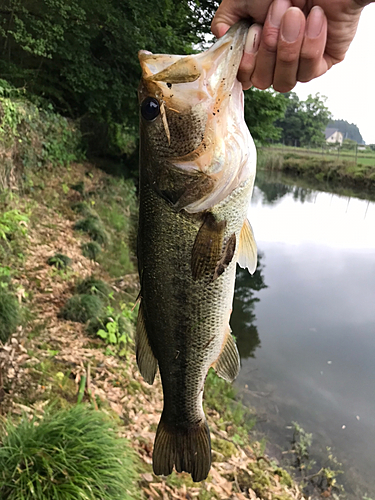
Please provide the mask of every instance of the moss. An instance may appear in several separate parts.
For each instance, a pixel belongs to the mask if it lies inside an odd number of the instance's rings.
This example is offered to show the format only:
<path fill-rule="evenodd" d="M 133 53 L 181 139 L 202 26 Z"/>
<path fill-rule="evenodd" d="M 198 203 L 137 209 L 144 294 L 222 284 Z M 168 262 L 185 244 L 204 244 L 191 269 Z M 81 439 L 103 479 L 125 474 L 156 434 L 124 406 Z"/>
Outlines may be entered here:
<path fill-rule="evenodd" d="M 71 265 L 72 261 L 69 257 L 65 255 L 60 253 L 56 253 L 55 255 L 50 257 L 47 261 L 48 264 L 57 268 L 58 269 L 65 269 Z"/>
<path fill-rule="evenodd" d="M 20 323 L 20 312 L 18 303 L 16 299 L 9 292 L 2 288 L 0 288 L 0 341 L 4 343 L 8 340 L 11 335 L 15 332 L 17 327 Z"/>
<path fill-rule="evenodd" d="M 76 293 L 79 294 L 97 295 L 102 298 L 108 299 L 111 292 L 109 285 L 102 280 L 98 279 L 94 276 L 90 276 L 80 282 L 76 287 Z"/>
<path fill-rule="evenodd" d="M 58 315 L 64 319 L 76 322 L 85 323 L 92 318 L 99 316 L 103 313 L 104 305 L 102 301 L 98 296 L 85 294 L 83 295 L 75 295 L 68 300 L 64 307 L 63 307 Z"/>
<path fill-rule="evenodd" d="M 217 438 L 212 440 L 212 448 L 215 452 L 216 451 L 222 455 L 224 459 L 225 459 L 229 458 L 237 453 L 237 451 L 236 447 L 232 442 L 222 439 Z M 221 457 L 217 460 L 214 461 L 222 461 L 222 457 L 220 456 Z"/>
<path fill-rule="evenodd" d="M 288 472 L 281 468 L 276 468 L 274 472 L 278 475 L 280 479 L 280 483 L 290 488 L 293 486 L 293 481 L 291 477 Z"/>
<path fill-rule="evenodd" d="M 80 220 L 74 225 L 74 229 L 82 231 L 87 233 L 93 240 L 102 245 L 108 244 L 109 238 L 108 234 L 106 231 L 103 224 L 97 216 L 91 215 Z"/>
<path fill-rule="evenodd" d="M 83 255 L 93 261 L 97 262 L 100 255 L 102 251 L 101 247 L 97 242 L 93 241 L 94 242 L 90 242 L 82 244 L 81 249 Z"/>

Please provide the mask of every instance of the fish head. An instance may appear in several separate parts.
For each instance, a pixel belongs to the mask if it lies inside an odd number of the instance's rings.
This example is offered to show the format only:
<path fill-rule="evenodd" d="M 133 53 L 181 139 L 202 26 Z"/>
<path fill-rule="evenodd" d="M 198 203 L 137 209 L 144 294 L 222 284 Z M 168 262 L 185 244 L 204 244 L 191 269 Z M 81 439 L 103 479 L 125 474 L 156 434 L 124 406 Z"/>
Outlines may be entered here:
<path fill-rule="evenodd" d="M 141 169 L 146 168 L 148 176 L 156 186 L 163 184 L 160 190 L 164 189 L 168 183 L 176 187 L 177 191 L 171 199 L 177 208 L 193 212 L 204 210 L 223 199 L 243 180 L 251 173 L 255 174 L 255 149 L 243 116 L 243 94 L 242 87 L 236 76 L 242 56 L 249 24 L 243 20 L 235 25 L 206 52 L 186 56 L 155 54 L 145 51 L 138 52 L 143 75 L 138 90 L 140 109 Z M 195 192 L 184 196 L 182 182 Z M 196 182 L 186 183 L 187 176 L 194 178 Z"/>

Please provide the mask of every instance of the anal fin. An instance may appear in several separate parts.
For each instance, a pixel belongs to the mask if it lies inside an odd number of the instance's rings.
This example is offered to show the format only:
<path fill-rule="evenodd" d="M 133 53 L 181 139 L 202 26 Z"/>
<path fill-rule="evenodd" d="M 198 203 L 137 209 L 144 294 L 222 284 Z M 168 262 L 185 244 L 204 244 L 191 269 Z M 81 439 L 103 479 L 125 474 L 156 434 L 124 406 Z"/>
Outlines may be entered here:
<path fill-rule="evenodd" d="M 224 345 L 219 357 L 216 362 L 213 366 L 218 376 L 231 383 L 237 376 L 239 372 L 240 368 L 240 360 L 238 351 L 233 337 L 230 328 L 228 324 L 228 329 L 226 337 L 224 341 Z"/>
<path fill-rule="evenodd" d="M 135 341 L 136 349 L 136 356 L 138 367 L 142 376 L 148 384 L 152 385 L 157 371 L 158 363 L 152 351 L 148 338 L 144 320 L 142 302 L 139 307 Z"/>
<path fill-rule="evenodd" d="M 254 237 L 253 233 L 252 228 L 247 218 L 245 221 L 241 230 L 240 235 L 239 248 L 237 260 L 239 265 L 243 268 L 247 268 L 252 275 L 255 272 L 257 264 L 257 246 Z"/>
<path fill-rule="evenodd" d="M 213 276 L 218 262 L 219 262 L 221 256 L 224 238 L 224 234 L 226 223 L 225 221 L 216 222 L 214 215 L 208 212 L 205 216 L 204 221 L 198 232 L 193 246 L 191 263 L 192 275 L 194 280 L 202 279 L 205 275 L 209 275 Z"/>

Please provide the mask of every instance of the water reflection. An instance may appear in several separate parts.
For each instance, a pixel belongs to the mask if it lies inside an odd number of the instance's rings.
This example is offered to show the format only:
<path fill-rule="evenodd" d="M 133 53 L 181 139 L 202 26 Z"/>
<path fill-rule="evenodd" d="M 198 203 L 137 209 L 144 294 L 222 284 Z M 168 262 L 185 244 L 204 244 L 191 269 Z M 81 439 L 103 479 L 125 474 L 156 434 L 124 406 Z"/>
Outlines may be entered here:
<path fill-rule="evenodd" d="M 260 345 L 258 330 L 255 321 L 256 319 L 254 311 L 255 303 L 261 300 L 254 294 L 267 287 L 264 281 L 262 258 L 263 260 L 263 255 L 259 252 L 257 268 L 254 274 L 250 276 L 247 270 L 238 267 L 236 281 L 236 290 L 234 298 L 233 312 L 232 316 L 231 325 L 234 336 L 235 336 L 241 359 L 245 358 L 254 357 L 254 352 Z"/>
<path fill-rule="evenodd" d="M 303 187 L 284 185 L 280 182 L 269 182 L 264 176 L 258 181 L 249 215 L 260 251 L 260 261 L 256 276 L 251 277 L 244 270 L 239 270 L 232 319 L 232 330 L 237 339 L 242 360 L 242 367 L 237 383 L 240 388 L 247 386 L 253 391 L 270 394 L 267 399 L 248 397 L 249 403 L 268 419 L 264 427 L 273 442 L 288 446 L 285 428 L 293 420 L 298 421 L 306 431 L 314 434 L 317 455 L 328 446 L 332 446 L 335 454 L 344 465 L 347 479 L 347 491 L 352 492 L 351 498 L 361 498 L 366 493 L 375 497 L 375 456 L 373 452 L 375 431 L 375 203 L 353 197 L 344 197 Z"/>

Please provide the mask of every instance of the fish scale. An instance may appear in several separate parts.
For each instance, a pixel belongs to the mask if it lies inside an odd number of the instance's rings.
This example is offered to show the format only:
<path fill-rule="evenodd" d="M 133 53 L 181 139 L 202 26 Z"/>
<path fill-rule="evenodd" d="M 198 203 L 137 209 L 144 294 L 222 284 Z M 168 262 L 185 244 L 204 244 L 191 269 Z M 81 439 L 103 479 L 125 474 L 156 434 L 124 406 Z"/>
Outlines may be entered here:
<path fill-rule="evenodd" d="M 241 112 L 241 90 L 232 69 L 232 85 L 237 92 L 221 94 L 223 86 L 217 73 L 210 80 L 211 68 L 205 69 L 205 58 L 197 55 L 193 62 L 194 73 L 202 72 L 202 81 L 190 79 L 184 84 L 181 75 L 172 73 L 181 69 L 184 62 L 189 67 L 190 55 L 179 64 L 163 67 L 163 60 L 155 84 L 147 67 L 143 66 L 144 75 L 139 92 L 141 106 L 148 106 L 151 96 L 152 104 L 141 117 L 140 198 L 138 239 L 138 263 L 141 286 L 139 314 L 136 337 L 137 360 L 142 375 L 151 384 L 159 367 L 163 388 L 164 406 L 154 445 L 153 465 L 155 474 L 170 474 L 173 470 L 191 472 L 194 482 L 207 478 L 211 462 L 210 436 L 202 406 L 204 383 L 209 369 L 212 365 L 218 374 L 227 380 L 233 380 L 239 371 L 239 357 L 229 326 L 234 290 L 236 261 L 253 271 L 256 263 L 256 248 L 247 219 L 247 213 L 255 176 L 254 151 L 243 117 L 232 116 L 232 107 Z M 248 25 L 238 24 L 226 36 L 232 46 L 237 46 L 237 54 L 225 44 L 225 37 L 206 53 L 210 57 L 219 58 L 221 72 L 225 61 L 234 59 L 238 67 Z M 217 154 L 229 154 L 228 161 L 220 161 L 209 175 L 210 166 L 205 160 L 203 166 L 199 164 L 199 155 L 208 153 L 207 161 L 217 161 Z M 140 54 L 141 64 L 152 58 L 153 69 L 157 66 L 158 56 Z M 223 148 L 223 142 L 215 149 L 219 130 L 230 144 Z M 210 112 L 210 106 L 216 107 L 219 98 L 221 103 L 221 118 Z M 190 90 L 191 102 L 183 103 L 184 88 Z M 218 201 L 199 211 L 200 200 L 207 205 L 207 199 Z M 227 170 L 224 181 L 220 181 L 222 163 Z M 182 118 L 186 129 L 175 125 Z M 167 100 L 166 93 L 169 88 L 174 96 Z M 245 149 L 244 154 L 236 150 L 237 146 Z M 202 109 L 206 109 L 206 119 L 202 118 Z M 171 87 L 169 80 L 179 82 Z M 202 86 L 207 85 L 207 92 L 202 91 Z M 167 80 L 160 84 L 161 75 Z M 189 74 L 185 67 L 182 74 Z"/>

